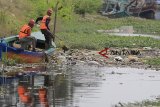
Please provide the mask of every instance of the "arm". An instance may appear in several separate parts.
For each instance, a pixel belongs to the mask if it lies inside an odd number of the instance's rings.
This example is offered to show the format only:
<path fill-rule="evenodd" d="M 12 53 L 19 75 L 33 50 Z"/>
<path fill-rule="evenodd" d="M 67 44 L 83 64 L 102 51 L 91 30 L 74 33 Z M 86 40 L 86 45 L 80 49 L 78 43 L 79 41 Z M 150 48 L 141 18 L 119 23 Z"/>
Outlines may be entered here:
<path fill-rule="evenodd" d="M 26 28 L 24 31 L 20 30 L 20 32 L 24 33 L 28 36 L 32 35 L 31 34 L 31 32 L 32 28 L 30 27 Z"/>
<path fill-rule="evenodd" d="M 27 36 L 30 36 L 31 34 L 31 29 L 28 29 L 27 32 Z"/>
<path fill-rule="evenodd" d="M 44 18 L 43 17 L 39 17 L 37 18 L 35 23 L 38 24 L 38 21 L 40 21 Z"/>

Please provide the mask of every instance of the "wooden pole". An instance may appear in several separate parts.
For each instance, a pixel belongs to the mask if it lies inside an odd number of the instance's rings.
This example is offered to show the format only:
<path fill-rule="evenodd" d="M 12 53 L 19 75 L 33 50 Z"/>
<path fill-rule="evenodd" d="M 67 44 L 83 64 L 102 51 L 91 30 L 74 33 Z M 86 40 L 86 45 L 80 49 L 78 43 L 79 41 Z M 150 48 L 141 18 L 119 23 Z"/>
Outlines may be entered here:
<path fill-rule="evenodd" d="M 57 16 L 57 12 L 58 8 L 57 10 L 58 6 L 58 2 L 59 4 L 58 0 L 54 9 L 53 9 L 55 14 L 54 15 L 54 25 L 53 34 L 54 36 L 56 31 L 56 26 Z M 53 38 L 53 42 L 55 38 L 55 35 Z"/>

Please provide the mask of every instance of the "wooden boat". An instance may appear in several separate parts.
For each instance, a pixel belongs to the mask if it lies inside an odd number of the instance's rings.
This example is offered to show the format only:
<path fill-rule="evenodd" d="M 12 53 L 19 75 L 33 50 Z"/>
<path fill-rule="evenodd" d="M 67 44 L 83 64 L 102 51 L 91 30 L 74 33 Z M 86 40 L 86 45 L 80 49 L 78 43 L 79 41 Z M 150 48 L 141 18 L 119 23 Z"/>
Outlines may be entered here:
<path fill-rule="evenodd" d="M 140 1 L 136 3 L 136 1 L 134 0 L 134 3 L 133 0 L 132 1 L 126 0 L 104 0 L 103 6 L 101 11 L 100 11 L 102 15 L 106 16 L 110 18 L 119 18 L 128 16 L 143 17 L 141 18 L 153 19 L 155 18 L 155 14 L 157 10 L 157 6 L 155 0 L 151 0 L 147 1 L 149 0 Z M 127 5 L 127 9 L 126 7 Z"/>
<path fill-rule="evenodd" d="M 34 52 L 20 48 L 17 48 L 12 45 L 18 40 L 18 36 L 14 36 L 8 37 L 1 39 L 0 46 L 0 59 L 4 60 L 2 59 L 4 58 L 11 59 L 17 62 L 18 63 L 36 63 L 45 62 L 47 58 L 47 55 L 52 54 L 54 52 L 55 48 L 56 47 L 54 43 L 51 43 L 55 46 L 53 46 L 47 50 L 45 50 L 45 39 L 43 35 L 42 36 L 41 32 L 34 32 L 36 33 L 32 33 L 32 37 L 33 35 L 37 40 L 36 49 L 39 51 Z"/>
<path fill-rule="evenodd" d="M 102 12 L 101 10 L 102 15 L 106 16 L 110 18 L 118 18 L 130 16 L 130 13 L 129 15 L 127 11 L 125 11 L 125 7 L 128 3 L 128 0 L 118 0 L 120 1 L 114 0 L 106 0 L 103 5 L 103 7 Z"/>
<path fill-rule="evenodd" d="M 13 82 L 18 80 L 21 79 L 28 77 L 37 76 L 41 76 L 46 74 L 46 67 L 47 66 L 38 64 L 33 67 L 31 66 L 23 67 L 24 68 L 8 71 L 7 72 L 5 71 L 3 72 L 2 70 L 0 73 L 0 85 L 5 84 L 9 84 L 13 83 Z"/>

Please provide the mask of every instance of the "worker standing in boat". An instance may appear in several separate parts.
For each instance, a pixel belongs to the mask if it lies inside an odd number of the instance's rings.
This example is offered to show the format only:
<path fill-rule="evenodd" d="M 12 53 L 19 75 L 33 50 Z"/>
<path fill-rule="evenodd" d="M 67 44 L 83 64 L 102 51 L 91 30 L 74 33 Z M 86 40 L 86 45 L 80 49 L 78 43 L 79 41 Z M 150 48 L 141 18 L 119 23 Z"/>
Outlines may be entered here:
<path fill-rule="evenodd" d="M 45 49 L 47 49 L 51 47 L 52 45 L 52 37 L 53 39 L 52 35 L 53 36 L 51 32 L 50 31 L 49 25 L 51 18 L 50 17 L 52 14 L 52 10 L 50 9 L 47 10 L 47 15 L 46 15 L 42 17 L 38 17 L 36 20 L 36 24 L 38 24 L 39 21 L 41 21 L 40 25 L 40 29 L 42 33 L 43 35 L 44 33 L 45 41 Z"/>
<path fill-rule="evenodd" d="M 25 46 L 30 45 L 31 42 L 32 45 L 32 51 L 35 51 L 36 44 L 36 40 L 35 37 L 31 37 L 30 34 L 31 36 L 31 31 L 34 26 L 35 22 L 32 18 L 27 25 L 26 23 L 20 30 L 19 35 L 19 40 L 22 47 L 22 48 L 26 49 L 27 47 Z"/>

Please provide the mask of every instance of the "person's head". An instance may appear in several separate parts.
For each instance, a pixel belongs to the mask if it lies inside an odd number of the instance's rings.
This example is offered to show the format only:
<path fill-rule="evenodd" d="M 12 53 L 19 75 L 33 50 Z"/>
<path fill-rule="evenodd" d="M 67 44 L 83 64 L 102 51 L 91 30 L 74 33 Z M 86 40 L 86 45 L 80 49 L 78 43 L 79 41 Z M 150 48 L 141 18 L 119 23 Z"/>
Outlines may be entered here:
<path fill-rule="evenodd" d="M 31 18 L 28 24 L 31 28 L 33 28 L 35 23 L 36 22 L 32 19 Z"/>
<path fill-rule="evenodd" d="M 52 14 L 52 9 L 48 9 L 47 11 L 47 15 L 51 16 Z"/>

